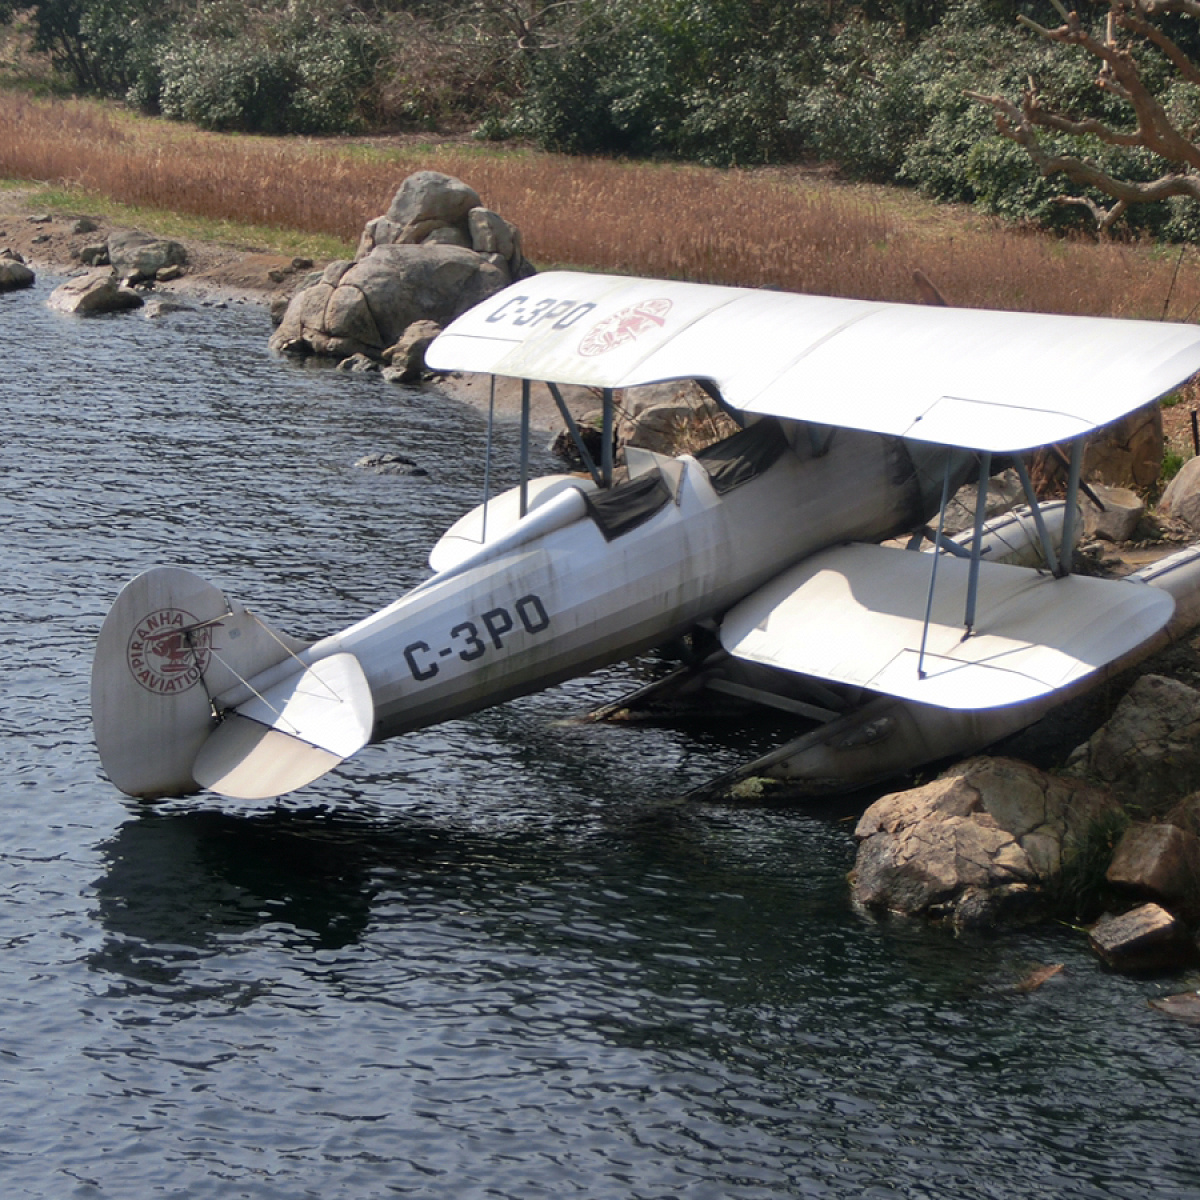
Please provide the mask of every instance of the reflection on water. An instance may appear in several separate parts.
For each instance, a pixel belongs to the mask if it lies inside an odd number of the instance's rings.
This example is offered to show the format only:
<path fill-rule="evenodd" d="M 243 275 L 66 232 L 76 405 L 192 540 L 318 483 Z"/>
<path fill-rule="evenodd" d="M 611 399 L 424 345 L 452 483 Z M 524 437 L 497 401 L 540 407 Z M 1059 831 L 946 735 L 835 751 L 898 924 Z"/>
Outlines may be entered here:
<path fill-rule="evenodd" d="M 563 721 L 656 668 L 643 662 L 375 748 L 283 804 L 237 805 L 208 797 L 147 807 L 124 800 L 101 778 L 86 717 L 91 642 L 111 599 L 132 573 L 161 561 L 195 568 L 298 635 L 317 636 L 371 611 L 423 576 L 425 552 L 450 519 L 478 500 L 482 419 L 423 393 L 270 359 L 263 315 L 249 308 L 83 322 L 48 313 L 46 286 L 0 302 L 9 366 L 4 375 L 3 638 L 0 984 L 6 1018 L 0 1052 L 0 1176 L 14 1197 L 433 1197 L 1055 1197 L 1198 1197 L 1195 1029 L 1167 1024 L 1144 1000 L 1182 982 L 1126 980 L 1100 973 L 1068 929 L 986 941 L 957 940 L 919 925 L 870 923 L 847 908 L 852 827 L 836 813 L 688 807 L 677 798 L 748 753 L 771 732 L 716 725 L 687 731 L 604 728 Z M 429 478 L 378 477 L 351 465 L 375 450 L 403 452 L 430 470 Z M 1066 968 L 1032 996 L 1013 988 L 1036 961 Z"/>

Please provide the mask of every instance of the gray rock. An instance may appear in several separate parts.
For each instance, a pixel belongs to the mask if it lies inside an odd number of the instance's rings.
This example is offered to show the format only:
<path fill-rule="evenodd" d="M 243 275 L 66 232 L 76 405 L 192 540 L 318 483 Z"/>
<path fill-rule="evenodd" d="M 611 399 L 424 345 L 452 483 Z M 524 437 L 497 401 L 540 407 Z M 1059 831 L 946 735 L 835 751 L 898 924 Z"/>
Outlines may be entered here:
<path fill-rule="evenodd" d="M 338 362 L 337 370 L 353 373 L 373 373 L 378 372 L 380 368 L 378 363 L 364 354 L 354 354 Z"/>
<path fill-rule="evenodd" d="M 1087 535 L 1106 541 L 1116 543 L 1126 542 L 1132 538 L 1138 523 L 1145 512 L 1145 504 L 1137 494 L 1125 488 L 1093 484 L 1090 489 L 1103 506 L 1102 510 L 1086 495 L 1081 497 L 1084 530 Z"/>
<path fill-rule="evenodd" d="M 426 221 L 436 221 L 440 224 L 453 224 L 465 220 L 471 209 L 481 207 L 481 201 L 477 192 L 457 178 L 433 171 L 420 171 L 408 177 L 396 193 L 386 214 L 387 220 L 400 227 L 413 226 Z"/>
<path fill-rule="evenodd" d="M 12 291 L 32 286 L 35 281 L 35 273 L 18 258 L 5 256 L 0 258 L 0 292 Z"/>
<path fill-rule="evenodd" d="M 48 300 L 48 305 L 57 311 L 87 315 L 121 311 L 142 307 L 144 302 L 141 296 L 127 287 L 121 286 L 116 276 L 106 269 L 86 273 L 68 280 L 53 291 Z"/>
<path fill-rule="evenodd" d="M 101 243 L 84 246 L 78 251 L 77 258 L 86 265 L 95 267 L 109 265 L 110 261 L 107 243 Z"/>
<path fill-rule="evenodd" d="M 327 270 L 320 285 L 302 290 L 292 299 L 270 343 L 275 350 L 306 351 L 342 357 L 361 352 L 378 359 L 386 348 L 394 346 L 409 326 L 422 319 L 444 324 L 508 284 L 505 275 L 470 251 L 456 246 L 415 246 L 406 244 L 378 246 L 363 260 L 336 271 Z"/>
<path fill-rule="evenodd" d="M 420 244 L 428 246 L 437 245 L 453 245 L 471 249 L 471 240 L 468 235 L 456 227 L 447 225 L 439 225 L 423 238 L 421 239 Z"/>
<path fill-rule="evenodd" d="M 1185 522 L 1193 529 L 1200 531 L 1200 457 L 1194 457 L 1186 462 L 1168 484 L 1159 503 L 1159 511 L 1163 514 Z"/>
<path fill-rule="evenodd" d="M 188 303 L 173 299 L 166 299 L 159 296 L 147 302 L 143 311 L 143 316 L 149 320 L 160 319 L 174 313 L 195 311 L 194 307 Z"/>
<path fill-rule="evenodd" d="M 96 221 L 87 217 L 82 217 L 77 219 L 72 228 L 72 233 L 78 235 L 96 232 L 99 227 Z"/>
<path fill-rule="evenodd" d="M 432 321 L 418 321 L 410 325 L 396 344 L 384 351 L 383 357 L 390 367 L 385 376 L 389 381 L 403 383 L 417 381 L 425 372 L 424 352 L 441 331 L 441 326 Z"/>
<path fill-rule="evenodd" d="M 470 210 L 467 215 L 467 222 L 472 248 L 482 254 L 498 254 L 511 265 L 517 245 L 515 230 L 498 214 L 486 208 L 478 207 Z"/>
<path fill-rule="evenodd" d="M 419 477 L 424 477 L 428 475 L 427 469 L 418 466 L 410 459 L 400 454 L 389 452 L 374 452 L 364 456 L 355 462 L 355 467 L 371 471 L 377 474 Z"/>
<path fill-rule="evenodd" d="M 107 244 L 110 261 L 117 273 L 124 278 L 133 282 L 154 279 L 159 271 L 175 265 L 184 266 L 187 261 L 186 250 L 180 243 L 165 239 L 159 239 L 138 231 L 125 230 L 114 232 L 108 239 Z"/>

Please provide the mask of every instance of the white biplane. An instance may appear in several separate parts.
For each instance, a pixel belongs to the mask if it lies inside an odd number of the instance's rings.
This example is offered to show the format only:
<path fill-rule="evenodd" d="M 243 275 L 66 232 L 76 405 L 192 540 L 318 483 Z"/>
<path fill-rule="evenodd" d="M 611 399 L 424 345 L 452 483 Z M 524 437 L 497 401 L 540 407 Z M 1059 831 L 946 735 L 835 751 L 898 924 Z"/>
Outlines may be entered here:
<path fill-rule="evenodd" d="M 92 679 L 92 713 L 102 766 L 126 794 L 150 798 L 208 790 L 238 798 L 270 798 L 312 782 L 367 744 L 524 695 L 703 629 L 717 636 L 693 678 L 819 722 L 772 760 L 819 788 L 849 786 L 955 752 L 966 752 L 1035 719 L 1050 704 L 1162 639 L 1176 608 L 1169 571 L 1148 585 L 1071 574 L 1083 441 L 1092 431 L 1157 398 L 1200 369 L 1200 327 L 1160 323 L 915 306 L 556 271 L 516 284 L 453 321 L 426 355 L 434 370 L 494 373 L 533 384 L 592 386 L 605 395 L 605 453 L 590 475 L 530 478 L 458 521 L 431 551 L 432 576 L 383 610 L 310 645 L 286 638 L 221 590 L 180 567 L 148 570 L 120 593 L 100 632 Z M 966 479 L 985 487 L 994 463 L 1044 445 L 1071 443 L 1067 504 L 1060 508 L 1060 550 L 1023 468 L 1019 468 L 1046 570 L 994 562 L 980 517 L 965 547 L 935 533 L 933 554 L 880 544 L 892 537 L 924 530 Z M 695 455 L 629 454 L 627 478 L 612 482 L 612 391 L 685 378 L 698 380 L 742 425 L 736 434 Z"/>

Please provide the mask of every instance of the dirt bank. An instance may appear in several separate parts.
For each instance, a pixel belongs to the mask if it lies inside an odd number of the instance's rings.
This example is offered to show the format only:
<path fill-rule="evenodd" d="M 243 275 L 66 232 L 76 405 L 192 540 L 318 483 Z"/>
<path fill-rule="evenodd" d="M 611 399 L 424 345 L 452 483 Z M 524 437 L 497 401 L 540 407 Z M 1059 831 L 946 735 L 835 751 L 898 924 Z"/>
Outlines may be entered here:
<path fill-rule="evenodd" d="M 175 281 L 154 285 L 155 293 L 188 296 L 210 302 L 244 302 L 267 306 L 291 296 L 311 270 L 323 269 L 325 263 L 199 239 L 173 238 L 185 246 L 189 262 L 185 274 Z M 84 209 L 74 212 L 38 209 L 35 188 L 0 189 L 0 250 L 8 248 L 20 254 L 35 271 L 65 275 L 82 270 L 80 254 L 85 247 L 103 242 L 119 226 Z M 492 401 L 491 378 L 477 375 L 444 376 L 426 386 L 485 411 Z M 536 429 L 558 432 L 564 425 L 553 401 L 542 387 L 533 388 L 531 420 Z M 520 383 L 510 380 L 496 380 L 495 409 L 503 419 L 514 419 L 520 414 Z M 575 417 L 599 405 L 599 399 L 580 389 L 568 389 L 570 406 Z M 144 226 L 144 232 L 155 234 L 154 228 Z"/>

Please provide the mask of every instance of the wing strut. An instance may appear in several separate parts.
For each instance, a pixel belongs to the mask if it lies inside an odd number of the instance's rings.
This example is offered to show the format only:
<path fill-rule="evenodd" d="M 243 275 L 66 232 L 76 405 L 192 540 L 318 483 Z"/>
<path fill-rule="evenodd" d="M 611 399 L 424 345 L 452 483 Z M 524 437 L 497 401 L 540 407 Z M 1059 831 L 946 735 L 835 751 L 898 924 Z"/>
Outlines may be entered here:
<path fill-rule="evenodd" d="M 936 585 L 938 564 L 942 550 L 946 512 L 949 500 L 951 473 L 951 457 L 947 455 L 939 514 L 938 525 L 934 541 L 934 550 L 930 581 L 925 609 L 920 647 L 917 666 L 918 678 L 925 679 L 924 662 Z M 972 561 L 979 555 L 978 539 L 972 550 Z"/>
<path fill-rule="evenodd" d="M 1085 438 L 1073 439 L 1071 450 L 1060 555 L 1056 555 L 1027 469 L 1022 459 L 1016 459 L 1016 468 L 1041 541 L 1046 561 L 1055 577 L 1062 578 L 1070 574 L 1078 523 L 1077 512 Z M 986 497 L 992 462 L 991 451 L 981 451 L 973 535 L 970 551 L 965 603 L 963 640 L 971 636 L 975 625 L 978 596 L 983 527 L 986 515 Z M 944 536 L 945 515 L 949 500 L 950 462 L 947 458 L 937 530 L 934 539 L 934 550 L 917 666 L 918 678 L 926 679 L 925 659 L 937 580 L 938 561 L 943 551 L 953 549 Z"/>

